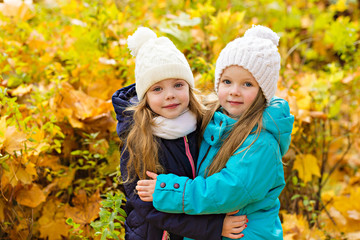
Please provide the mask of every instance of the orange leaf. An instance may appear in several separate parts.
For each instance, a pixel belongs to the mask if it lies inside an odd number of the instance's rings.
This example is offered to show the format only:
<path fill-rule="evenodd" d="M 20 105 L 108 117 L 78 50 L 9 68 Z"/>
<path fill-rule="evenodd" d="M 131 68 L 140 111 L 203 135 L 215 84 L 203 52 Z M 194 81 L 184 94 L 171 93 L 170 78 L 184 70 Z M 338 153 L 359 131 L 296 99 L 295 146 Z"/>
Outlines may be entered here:
<path fill-rule="evenodd" d="M 38 158 L 37 162 L 37 166 L 40 167 L 48 167 L 55 171 L 59 170 L 60 169 L 65 167 L 60 164 L 60 161 L 58 156 L 57 156 L 47 154 L 47 155 L 42 156 Z"/>
<path fill-rule="evenodd" d="M 46 196 L 37 184 L 33 184 L 31 185 L 26 187 L 18 191 L 15 198 L 19 204 L 33 208 L 37 207 L 39 205 L 46 200 Z"/>
<path fill-rule="evenodd" d="M 61 236 L 67 236 L 69 227 L 65 222 L 65 220 L 59 220 L 59 219 L 50 222 L 41 226 L 40 231 L 40 237 L 44 238 L 48 237 L 49 240 L 58 240 L 65 239 Z"/>
<path fill-rule="evenodd" d="M 3 184 L 10 184 L 14 187 L 17 185 L 19 181 L 24 184 L 31 184 L 33 179 L 32 180 L 32 175 L 30 174 L 19 164 L 9 163 L 10 171 L 4 171 L 2 176 L 2 180 Z"/>
<path fill-rule="evenodd" d="M 58 200 L 54 199 L 50 199 L 44 204 L 43 209 L 42 215 L 38 221 L 39 225 L 40 237 L 45 239 L 46 237 L 50 240 L 59 240 L 64 238 L 68 236 L 68 232 L 70 228 L 66 223 L 64 212 L 64 207 L 62 203 Z"/>
<path fill-rule="evenodd" d="M 66 206 L 65 212 L 67 217 L 71 217 L 74 221 L 75 222 L 81 224 L 88 224 L 90 223 L 98 217 L 98 215 L 100 207 L 100 203 L 101 199 L 100 196 L 99 191 L 98 191 L 92 195 L 89 199 L 87 196 L 85 190 L 79 190 L 79 194 L 75 194 L 75 197 L 72 202 L 75 206 L 75 207 Z"/>
<path fill-rule="evenodd" d="M 7 126 L 6 121 L 6 117 L 8 116 L 4 116 L 0 118 L 0 128 L 1 126 L 0 135 L 0 150 L 3 149 L 8 153 L 10 154 L 14 154 L 14 151 L 17 151 L 22 149 L 23 148 L 23 144 L 21 144 L 27 140 L 26 135 L 26 134 L 19 131 L 17 129 L 15 126 Z"/>
<path fill-rule="evenodd" d="M 60 121 L 66 116 L 73 128 L 84 128 L 89 129 L 93 132 L 105 129 L 113 130 L 116 125 L 110 113 L 112 109 L 111 101 L 105 101 L 101 99 L 92 97 L 88 95 L 82 91 L 74 89 L 68 82 L 63 83 L 58 95 L 53 99 L 52 103 L 52 107 Z"/>

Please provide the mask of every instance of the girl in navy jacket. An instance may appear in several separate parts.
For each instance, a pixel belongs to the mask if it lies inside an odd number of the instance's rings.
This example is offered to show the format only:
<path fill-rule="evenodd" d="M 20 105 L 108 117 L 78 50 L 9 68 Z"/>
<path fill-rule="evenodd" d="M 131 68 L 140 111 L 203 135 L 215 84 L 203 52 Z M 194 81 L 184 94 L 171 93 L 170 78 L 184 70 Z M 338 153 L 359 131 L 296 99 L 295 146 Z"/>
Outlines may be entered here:
<path fill-rule="evenodd" d="M 183 236 L 198 239 L 221 239 L 222 234 L 235 233 L 243 229 L 245 218 L 226 215 L 225 214 L 192 216 L 183 214 L 171 214 L 159 212 L 149 203 L 144 202 L 140 199 L 135 190 L 136 182 L 140 179 L 146 179 L 146 170 L 150 170 L 160 173 L 173 173 L 180 176 L 195 177 L 195 169 L 198 150 L 197 145 L 198 125 L 201 121 L 203 113 L 202 105 L 198 102 L 193 92 L 194 82 L 191 70 L 184 56 L 167 37 L 157 38 L 154 32 L 147 28 L 139 28 L 134 35 L 128 37 L 128 45 L 136 59 L 136 65 L 135 72 L 136 84 L 120 89 L 113 95 L 112 100 L 117 116 L 118 123 L 117 132 L 123 143 L 121 158 L 121 171 L 127 200 L 125 208 L 128 215 L 125 223 L 126 239 L 130 240 L 159 239 L 183 240 Z"/>

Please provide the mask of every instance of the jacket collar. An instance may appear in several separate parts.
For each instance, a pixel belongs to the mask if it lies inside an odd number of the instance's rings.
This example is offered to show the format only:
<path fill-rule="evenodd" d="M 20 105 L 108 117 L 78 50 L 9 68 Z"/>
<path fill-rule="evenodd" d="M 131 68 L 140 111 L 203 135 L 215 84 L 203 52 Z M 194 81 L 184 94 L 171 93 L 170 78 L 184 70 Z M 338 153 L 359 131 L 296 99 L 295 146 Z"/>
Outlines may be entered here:
<path fill-rule="evenodd" d="M 213 117 L 206 128 L 203 138 L 209 145 L 214 146 L 219 146 L 223 143 L 222 142 L 230 132 L 231 129 L 237 121 L 237 120 L 231 118 L 225 114 L 223 113 L 221 109 L 219 109 L 219 110 L 215 112 Z"/>

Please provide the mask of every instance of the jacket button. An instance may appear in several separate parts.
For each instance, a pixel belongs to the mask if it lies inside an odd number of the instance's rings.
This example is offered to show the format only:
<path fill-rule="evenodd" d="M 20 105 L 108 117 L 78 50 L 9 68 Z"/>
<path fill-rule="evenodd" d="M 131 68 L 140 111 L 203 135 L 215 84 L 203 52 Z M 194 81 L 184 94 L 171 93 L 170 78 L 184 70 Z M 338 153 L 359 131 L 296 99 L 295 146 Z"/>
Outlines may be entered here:
<path fill-rule="evenodd" d="M 214 136 L 212 134 L 211 139 L 212 142 L 214 140 Z"/>
<path fill-rule="evenodd" d="M 175 183 L 174 186 L 175 189 L 177 189 L 181 186 L 177 183 Z"/>
<path fill-rule="evenodd" d="M 164 188 L 166 185 L 165 181 L 164 183 L 163 181 L 160 185 L 161 188 Z"/>

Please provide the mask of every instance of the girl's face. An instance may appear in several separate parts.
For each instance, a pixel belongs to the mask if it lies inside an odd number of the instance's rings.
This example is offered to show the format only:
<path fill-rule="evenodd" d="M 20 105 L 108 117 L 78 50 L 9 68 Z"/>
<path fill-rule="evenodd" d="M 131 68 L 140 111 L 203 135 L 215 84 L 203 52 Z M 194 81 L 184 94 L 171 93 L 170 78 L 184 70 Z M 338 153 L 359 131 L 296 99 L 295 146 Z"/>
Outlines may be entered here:
<path fill-rule="evenodd" d="M 155 84 L 150 87 L 146 94 L 148 104 L 152 111 L 159 115 L 169 119 L 172 119 L 177 117 L 187 109 L 189 105 L 189 86 L 186 81 L 179 79 L 166 79 Z"/>
<path fill-rule="evenodd" d="M 255 100 L 260 88 L 257 82 L 251 73 L 247 70 L 242 67 L 236 65 L 232 65 L 224 70 L 221 76 L 219 81 L 218 96 L 220 104 L 226 111 L 227 115 L 233 118 L 239 118 L 251 105 Z"/>

